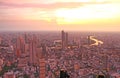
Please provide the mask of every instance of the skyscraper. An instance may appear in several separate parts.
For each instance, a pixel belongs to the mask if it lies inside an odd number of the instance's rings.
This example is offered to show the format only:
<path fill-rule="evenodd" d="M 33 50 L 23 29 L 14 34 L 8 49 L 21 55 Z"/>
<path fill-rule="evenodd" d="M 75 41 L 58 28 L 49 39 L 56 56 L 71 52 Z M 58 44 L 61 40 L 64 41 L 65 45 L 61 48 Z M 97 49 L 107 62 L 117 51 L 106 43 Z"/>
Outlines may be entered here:
<path fill-rule="evenodd" d="M 25 43 L 28 43 L 28 37 L 26 33 L 24 35 Z"/>
<path fill-rule="evenodd" d="M 0 39 L 0 45 L 2 41 L 2 40 L 1 36 Z"/>
<path fill-rule="evenodd" d="M 67 49 L 68 46 L 68 33 L 65 33 L 65 45 Z"/>
<path fill-rule="evenodd" d="M 37 47 L 37 51 L 38 55 L 37 54 L 38 58 L 37 59 L 39 63 L 39 78 L 45 78 L 45 71 L 46 73 L 45 68 L 45 60 L 46 50 L 46 46 L 43 44 L 42 43 L 40 47 Z"/>
<path fill-rule="evenodd" d="M 16 53 L 17 57 L 19 57 L 24 53 L 25 49 L 25 43 L 23 38 L 21 37 L 23 36 L 19 36 L 17 39 L 16 46 Z"/>
<path fill-rule="evenodd" d="M 90 36 L 88 36 L 88 45 L 92 44 L 91 43 Z"/>
<path fill-rule="evenodd" d="M 37 39 L 35 35 L 32 35 L 32 37 L 30 41 L 30 47 L 29 45 L 30 49 L 30 53 L 29 54 L 30 58 L 30 62 L 31 64 L 35 64 L 36 62 L 36 55 L 37 51 L 36 53 L 37 49 Z"/>
<path fill-rule="evenodd" d="M 65 33 L 62 29 L 61 35 L 62 33 L 62 49 L 66 48 L 65 47 Z"/>
<path fill-rule="evenodd" d="M 39 77 L 41 78 L 45 78 L 45 60 L 46 59 L 42 58 L 40 59 L 39 60 L 39 69 L 40 67 L 39 71 L 40 69 Z"/>
<path fill-rule="evenodd" d="M 62 49 L 63 49 L 67 48 L 68 44 L 68 33 L 67 33 L 62 30 L 61 35 L 62 33 Z"/>

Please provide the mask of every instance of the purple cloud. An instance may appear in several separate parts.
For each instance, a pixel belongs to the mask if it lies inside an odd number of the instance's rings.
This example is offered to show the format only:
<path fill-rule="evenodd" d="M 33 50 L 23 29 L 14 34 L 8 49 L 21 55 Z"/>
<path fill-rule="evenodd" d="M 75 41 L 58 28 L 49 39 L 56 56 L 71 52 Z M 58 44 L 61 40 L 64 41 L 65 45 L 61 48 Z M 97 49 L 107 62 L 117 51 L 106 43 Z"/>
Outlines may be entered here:
<path fill-rule="evenodd" d="M 37 8 L 50 9 L 63 8 L 73 8 L 82 6 L 86 4 L 103 4 L 107 2 L 100 2 L 102 3 L 98 2 L 100 3 L 92 2 L 64 2 L 52 3 L 48 4 L 38 3 L 18 3 L 20 4 L 16 3 L 12 3 L 0 2 L 0 6 L 7 7 L 20 8 Z"/>

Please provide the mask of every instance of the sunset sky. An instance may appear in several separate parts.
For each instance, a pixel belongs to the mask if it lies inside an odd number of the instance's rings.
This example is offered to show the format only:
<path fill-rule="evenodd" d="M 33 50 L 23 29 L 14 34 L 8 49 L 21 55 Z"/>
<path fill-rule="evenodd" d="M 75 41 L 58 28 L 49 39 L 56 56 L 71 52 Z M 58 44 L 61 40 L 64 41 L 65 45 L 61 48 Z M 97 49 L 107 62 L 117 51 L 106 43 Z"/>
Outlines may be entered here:
<path fill-rule="evenodd" d="M 64 30 L 62 29 L 69 31 L 69 30 L 72 31 L 120 31 L 120 0 L 0 0 L 0 31 L 29 31 L 50 30 L 50 31 L 57 30 Z"/>

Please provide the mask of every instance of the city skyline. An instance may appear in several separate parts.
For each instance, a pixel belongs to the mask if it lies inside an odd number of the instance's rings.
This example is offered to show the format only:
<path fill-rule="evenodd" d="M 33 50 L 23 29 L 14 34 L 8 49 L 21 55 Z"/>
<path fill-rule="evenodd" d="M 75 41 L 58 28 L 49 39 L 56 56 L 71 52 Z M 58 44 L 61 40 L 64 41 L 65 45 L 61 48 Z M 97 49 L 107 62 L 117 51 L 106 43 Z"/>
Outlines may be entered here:
<path fill-rule="evenodd" d="M 35 0 L 37 1 L 31 0 L 20 0 L 22 1 L 14 0 L 5 0 L 7 1 L 1 0 L 0 3 L 0 31 L 35 31 L 48 30 L 53 31 L 60 30 L 58 31 L 65 29 L 63 30 L 72 31 L 120 31 L 120 22 L 119 24 L 120 16 L 120 9 L 119 11 L 120 5 L 120 1 L 118 0 L 77 0 L 71 0 L 67 1 L 61 0 Z"/>
<path fill-rule="evenodd" d="M 120 34 L 118 33 L 111 33 L 113 32 L 107 33 L 100 33 L 92 32 L 94 33 L 80 32 L 67 32 L 63 30 L 60 32 L 24 32 L 0 32 L 0 77 L 9 78 L 15 78 L 19 77 L 28 78 L 64 78 L 62 77 L 69 78 L 97 78 L 101 77 L 108 78 L 115 78 L 113 77 L 119 78 L 120 74 L 120 52 L 119 54 L 120 48 L 120 43 L 119 38 L 120 40 Z"/>

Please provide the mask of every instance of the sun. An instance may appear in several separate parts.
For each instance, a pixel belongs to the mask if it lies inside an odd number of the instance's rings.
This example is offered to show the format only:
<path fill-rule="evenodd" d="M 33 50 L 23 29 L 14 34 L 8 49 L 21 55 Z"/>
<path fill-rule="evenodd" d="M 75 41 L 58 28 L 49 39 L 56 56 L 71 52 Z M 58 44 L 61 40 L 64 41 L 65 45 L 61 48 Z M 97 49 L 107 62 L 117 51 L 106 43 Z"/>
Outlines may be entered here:
<path fill-rule="evenodd" d="M 58 22 L 64 23 L 68 23 L 77 22 L 81 20 L 83 20 L 91 18 L 90 14 L 86 14 L 88 13 L 88 10 L 84 10 L 84 11 L 78 8 L 74 9 L 76 8 L 72 9 L 62 9 L 56 10 L 55 14 L 57 18 Z"/>
<path fill-rule="evenodd" d="M 79 2 L 90 2 L 92 0 L 76 0 Z"/>

